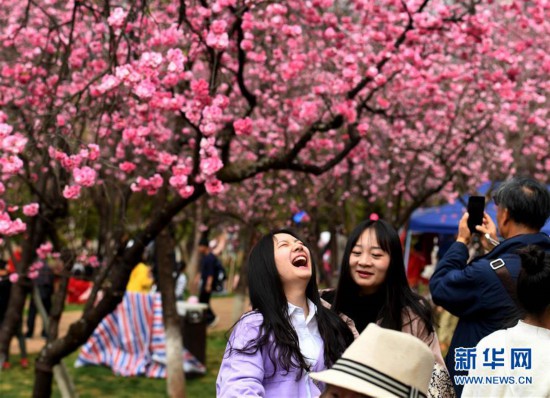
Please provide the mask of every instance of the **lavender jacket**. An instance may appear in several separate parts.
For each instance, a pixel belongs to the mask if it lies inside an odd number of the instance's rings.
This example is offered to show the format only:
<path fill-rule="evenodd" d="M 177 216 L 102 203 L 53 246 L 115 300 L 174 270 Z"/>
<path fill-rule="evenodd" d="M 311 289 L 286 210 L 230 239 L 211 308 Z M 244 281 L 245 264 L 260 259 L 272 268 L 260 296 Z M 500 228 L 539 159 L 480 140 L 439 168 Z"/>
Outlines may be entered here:
<path fill-rule="evenodd" d="M 324 389 L 323 383 L 315 382 L 305 373 L 297 380 L 298 370 L 291 370 L 288 374 L 278 366 L 276 373 L 272 376 L 274 367 L 267 353 L 273 348 L 273 340 L 268 341 L 271 347 L 266 347 L 262 350 L 258 350 L 255 354 L 247 355 L 234 352 L 230 353 L 230 344 L 235 348 L 243 348 L 251 340 L 257 337 L 264 318 L 260 313 L 254 312 L 243 316 L 233 331 L 226 349 L 218 375 L 216 386 L 218 398 L 241 397 L 283 397 L 287 398 L 296 397 L 318 397 Z M 326 369 L 324 365 L 324 351 L 322 347 L 317 360 L 310 371 L 316 372 Z"/>

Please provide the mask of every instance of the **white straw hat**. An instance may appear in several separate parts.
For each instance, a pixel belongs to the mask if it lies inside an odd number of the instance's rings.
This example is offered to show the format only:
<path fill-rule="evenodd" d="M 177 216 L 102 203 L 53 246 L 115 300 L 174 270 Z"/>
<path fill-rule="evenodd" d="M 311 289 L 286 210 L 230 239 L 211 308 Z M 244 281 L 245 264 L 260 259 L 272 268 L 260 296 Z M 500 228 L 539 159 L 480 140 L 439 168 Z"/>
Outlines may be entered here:
<path fill-rule="evenodd" d="M 434 358 L 433 354 L 426 344 L 416 337 L 402 332 L 382 328 L 372 322 L 349 347 L 331 369 L 309 374 L 311 377 L 319 381 L 374 397 L 426 397 L 429 383 L 434 365 Z"/>

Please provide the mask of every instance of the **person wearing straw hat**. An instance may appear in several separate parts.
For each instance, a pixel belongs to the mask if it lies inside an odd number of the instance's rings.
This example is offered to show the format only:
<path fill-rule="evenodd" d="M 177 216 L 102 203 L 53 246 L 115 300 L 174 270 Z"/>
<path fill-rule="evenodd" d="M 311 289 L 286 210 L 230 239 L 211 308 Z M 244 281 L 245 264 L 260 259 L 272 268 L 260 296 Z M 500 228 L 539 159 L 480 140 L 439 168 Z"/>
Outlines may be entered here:
<path fill-rule="evenodd" d="M 351 398 L 356 397 L 392 397 L 415 398 L 426 397 L 435 359 L 433 354 L 429 347 L 418 338 L 406 333 L 383 328 L 371 322 L 357 339 L 350 346 L 330 369 L 319 372 L 310 373 L 310 377 L 319 382 L 326 383 L 327 387 L 321 397 Z"/>

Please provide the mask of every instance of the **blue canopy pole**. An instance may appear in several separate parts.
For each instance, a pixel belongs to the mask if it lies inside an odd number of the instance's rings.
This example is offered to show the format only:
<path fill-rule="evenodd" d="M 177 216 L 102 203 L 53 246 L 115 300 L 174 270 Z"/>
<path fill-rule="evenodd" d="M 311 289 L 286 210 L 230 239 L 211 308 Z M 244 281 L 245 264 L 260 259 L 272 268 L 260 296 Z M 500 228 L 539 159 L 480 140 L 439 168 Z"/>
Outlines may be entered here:
<path fill-rule="evenodd" d="M 409 229 L 408 228 L 405 243 L 404 261 L 405 265 L 405 272 L 407 272 L 408 268 L 408 264 L 410 253 L 410 248 L 412 237 L 412 231 Z"/>

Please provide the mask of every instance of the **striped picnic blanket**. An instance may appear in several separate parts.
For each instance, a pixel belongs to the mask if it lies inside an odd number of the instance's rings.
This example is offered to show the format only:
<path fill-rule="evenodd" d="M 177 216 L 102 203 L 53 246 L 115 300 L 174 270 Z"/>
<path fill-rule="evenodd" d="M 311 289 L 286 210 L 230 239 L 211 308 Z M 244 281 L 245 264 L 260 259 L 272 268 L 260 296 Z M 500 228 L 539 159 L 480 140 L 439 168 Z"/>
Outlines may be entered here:
<path fill-rule="evenodd" d="M 74 367 L 89 365 L 104 365 L 110 367 L 116 375 L 133 376 L 144 375 L 148 377 L 166 378 L 166 359 L 165 336 L 162 314 L 162 305 L 160 293 L 145 294 L 130 292 L 126 292 L 123 300 L 115 310 L 102 320 L 81 350 Z M 206 373 L 206 368 L 184 347 L 182 355 L 182 362 L 185 372 L 202 374 Z"/>

